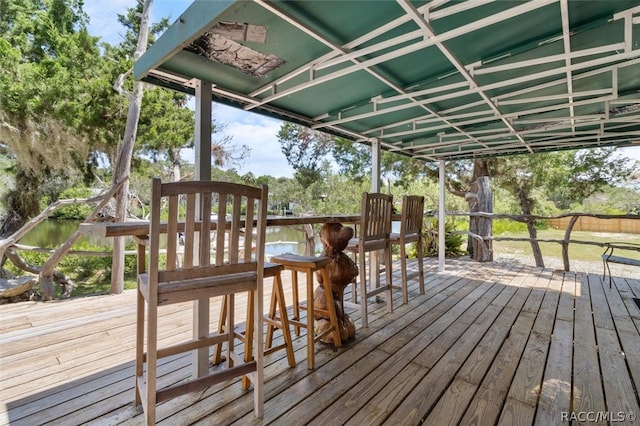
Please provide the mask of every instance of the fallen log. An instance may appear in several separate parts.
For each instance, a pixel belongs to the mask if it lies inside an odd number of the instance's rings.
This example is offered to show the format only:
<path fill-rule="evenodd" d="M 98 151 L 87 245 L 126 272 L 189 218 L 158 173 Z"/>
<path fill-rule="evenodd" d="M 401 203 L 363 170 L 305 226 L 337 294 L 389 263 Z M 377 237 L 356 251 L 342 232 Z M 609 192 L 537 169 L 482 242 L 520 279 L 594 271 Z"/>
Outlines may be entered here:
<path fill-rule="evenodd" d="M 5 303 L 9 301 L 8 299 L 15 298 L 17 297 L 25 300 L 29 298 L 30 294 L 37 282 L 37 277 L 29 275 L 15 278 L 5 279 L 0 279 L 0 303 Z"/>

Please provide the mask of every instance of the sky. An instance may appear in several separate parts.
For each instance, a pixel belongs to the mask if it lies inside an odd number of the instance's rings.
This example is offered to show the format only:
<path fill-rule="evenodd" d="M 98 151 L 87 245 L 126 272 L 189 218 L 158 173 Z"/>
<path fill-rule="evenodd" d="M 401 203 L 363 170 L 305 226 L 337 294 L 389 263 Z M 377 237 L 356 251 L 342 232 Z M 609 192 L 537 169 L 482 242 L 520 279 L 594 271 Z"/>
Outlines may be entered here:
<path fill-rule="evenodd" d="M 251 148 L 250 156 L 239 166 L 234 166 L 240 175 L 252 172 L 255 176 L 268 175 L 279 177 L 293 177 L 293 170 L 282 153 L 276 135 L 282 123 L 278 120 L 227 106 L 222 104 L 214 103 L 213 112 L 215 122 L 226 126 L 224 134 L 231 136 L 233 144 L 246 145 Z M 124 28 L 117 20 L 117 14 L 124 14 L 127 8 L 135 6 L 136 0 L 85 0 L 84 8 L 90 19 L 89 31 L 92 35 L 101 37 L 103 41 L 115 44 L 121 42 Z M 151 22 L 157 22 L 166 16 L 172 24 L 194 0 L 154 0 L 151 12 Z M 620 149 L 624 156 L 640 161 L 640 147 Z M 183 155 L 187 161 L 193 162 L 193 151 L 188 151 Z"/>

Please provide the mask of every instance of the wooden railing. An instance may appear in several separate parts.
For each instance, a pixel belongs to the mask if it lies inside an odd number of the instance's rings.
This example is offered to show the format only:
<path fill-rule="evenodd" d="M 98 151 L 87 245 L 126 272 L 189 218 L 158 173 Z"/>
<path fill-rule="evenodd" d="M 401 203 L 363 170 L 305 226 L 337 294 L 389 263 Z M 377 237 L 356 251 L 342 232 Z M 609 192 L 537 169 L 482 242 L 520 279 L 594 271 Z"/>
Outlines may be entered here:
<path fill-rule="evenodd" d="M 569 252 L 569 244 L 576 244 L 591 245 L 601 247 L 607 246 L 608 242 L 587 241 L 571 239 L 571 234 L 576 223 L 581 217 L 590 217 L 602 219 L 627 219 L 640 221 L 640 215 L 611 215 L 584 213 L 568 213 L 555 216 L 523 215 L 500 214 L 481 212 L 446 212 L 446 216 L 472 216 L 496 219 L 509 219 L 524 223 L 535 223 L 536 221 L 553 219 L 570 218 L 566 227 L 563 239 L 555 239 L 504 237 L 488 236 L 470 235 L 474 238 L 484 241 L 530 241 L 557 243 L 562 246 L 562 255 L 564 270 L 570 271 Z M 462 233 L 470 234 L 465 231 L 459 231 Z"/>

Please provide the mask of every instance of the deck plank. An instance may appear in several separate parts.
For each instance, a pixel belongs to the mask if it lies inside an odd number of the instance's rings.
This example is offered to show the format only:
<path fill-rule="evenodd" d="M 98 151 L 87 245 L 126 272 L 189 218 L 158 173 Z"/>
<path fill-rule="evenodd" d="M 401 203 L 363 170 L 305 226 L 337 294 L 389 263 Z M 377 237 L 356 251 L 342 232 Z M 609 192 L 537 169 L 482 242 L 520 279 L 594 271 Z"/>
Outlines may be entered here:
<path fill-rule="evenodd" d="M 634 387 L 633 381 L 628 372 L 628 363 L 615 328 L 614 315 L 610 310 L 606 294 L 614 292 L 605 287 L 600 277 L 589 275 L 589 285 L 594 306 L 601 307 L 597 310 L 604 313 L 597 316 L 598 322 L 595 329 L 600 361 L 607 408 L 609 413 L 640 413 L 640 406 Z M 627 419 L 618 424 L 633 424 Z M 609 313 L 605 317 L 604 312 Z"/>
<path fill-rule="evenodd" d="M 448 311 L 458 298 L 471 291 L 463 277 L 442 280 L 439 286 L 430 286 L 426 296 L 433 295 L 426 302 L 413 309 L 408 313 L 403 313 L 394 324 L 385 327 L 359 342 L 360 347 L 357 352 L 357 360 L 363 360 L 372 348 L 378 348 L 390 357 L 391 354 L 402 359 L 410 359 L 416 356 L 421 349 L 408 344 L 408 335 L 417 338 L 416 330 L 423 330 Z M 341 394 L 335 392 L 330 400 L 316 399 L 316 409 L 311 411 L 307 407 L 304 413 L 300 413 L 298 407 L 292 404 L 291 397 L 286 393 L 292 391 L 288 389 L 284 393 L 278 396 L 278 400 L 282 399 L 287 402 L 286 410 L 285 419 L 295 415 L 312 420 L 315 414 L 325 409 L 327 405 Z M 265 420 L 270 421 L 271 417 L 265 408 Z M 335 360 L 334 362 L 344 364 L 344 360 Z M 300 392 L 295 392 L 297 397 L 305 391 L 301 390 Z M 276 423 L 287 424 L 279 419 Z M 393 314 L 399 314 L 399 308 Z M 371 322 L 368 330 L 372 329 Z M 369 362 L 368 358 L 363 362 Z M 471 274 L 470 270 L 466 274 Z M 318 400 L 323 404 L 318 404 Z"/>
<path fill-rule="evenodd" d="M 640 402 L 635 390 L 640 388 L 640 312 L 632 299 L 640 294 L 640 281 L 615 277 L 612 290 L 598 275 L 552 271 L 513 263 L 473 263 L 465 259 L 448 261 L 447 271 L 438 273 L 435 259 L 426 259 L 426 293 L 420 296 L 414 275 L 409 281 L 410 303 L 402 305 L 400 292 L 394 292 L 394 313 L 386 313 L 385 304 L 370 302 L 370 327 L 357 330 L 356 338 L 339 349 L 316 344 L 316 370 L 307 370 L 305 331 L 293 339 L 297 365 L 289 369 L 284 350 L 265 356 L 265 418 L 257 419 L 253 414 L 253 392 L 242 390 L 238 378 L 217 384 L 202 392 L 186 395 L 157 405 L 158 423 L 172 426 L 176 424 L 226 425 L 351 424 L 553 424 L 561 423 L 561 412 L 640 413 Z M 143 425 L 141 410 L 132 407 L 135 315 L 135 290 L 121 294 L 42 303 L 36 302 L 0 306 L 0 364 L 0 425 L 77 424 L 100 425 Z M 166 344 L 189 334 L 190 306 L 174 306 L 162 313 L 160 332 Z M 163 384 L 179 382 L 191 373 L 189 354 L 163 359 L 159 367 Z M 217 323 L 218 303 L 211 304 L 211 327 Z M 284 273 L 284 286 L 290 304 L 290 282 Z M 359 325 L 359 311 L 348 312 Z M 394 279 L 400 279 L 399 268 L 394 267 Z M 408 267 L 416 271 L 415 261 Z"/>
<path fill-rule="evenodd" d="M 533 419 L 537 402 L 540 398 L 538 409 L 548 403 L 543 392 L 546 384 L 547 389 L 551 384 L 542 378 L 545 371 L 545 362 L 554 362 L 553 353 L 549 351 L 552 344 L 551 328 L 555 317 L 556 323 L 563 318 L 573 319 L 573 285 L 568 288 L 564 288 L 562 279 L 558 274 L 554 273 L 549 284 L 549 290 L 546 294 L 532 330 L 510 388 L 507 397 L 499 422 L 504 424 L 511 419 Z M 571 350 L 571 339 L 568 343 Z M 570 310 L 570 315 L 565 311 Z"/>
<path fill-rule="evenodd" d="M 598 412 L 605 412 L 604 392 L 601 379 L 602 375 L 598 358 L 598 349 L 596 343 L 590 293 L 586 274 L 578 274 L 576 278 L 576 291 L 574 332 L 573 387 L 572 393 L 574 413 L 585 413 L 589 411 Z M 589 423 L 602 425 L 607 423 L 603 420 Z"/>
<path fill-rule="evenodd" d="M 515 373 L 531 332 L 544 299 L 552 300 L 546 297 L 550 276 L 544 273 L 530 278 L 535 280 L 534 286 L 511 330 L 482 381 L 477 392 L 468 407 L 462 419 L 462 423 L 490 424 L 495 423 L 498 419 Z"/>

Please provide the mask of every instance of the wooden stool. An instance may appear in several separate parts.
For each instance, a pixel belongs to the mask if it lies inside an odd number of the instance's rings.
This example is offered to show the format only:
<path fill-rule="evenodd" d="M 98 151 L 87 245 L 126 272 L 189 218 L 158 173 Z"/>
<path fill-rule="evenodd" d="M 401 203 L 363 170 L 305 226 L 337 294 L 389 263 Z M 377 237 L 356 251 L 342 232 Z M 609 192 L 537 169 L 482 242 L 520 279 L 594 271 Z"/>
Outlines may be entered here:
<path fill-rule="evenodd" d="M 264 278 L 273 277 L 273 284 L 270 309 L 268 313 L 264 315 L 265 322 L 267 322 L 267 334 L 265 355 L 281 349 L 286 349 L 288 362 L 290 367 L 294 367 L 296 363 L 293 349 L 293 345 L 290 330 L 281 277 L 281 273 L 284 269 L 283 265 L 265 262 L 264 267 Z M 236 329 L 234 333 L 236 337 L 245 344 L 244 355 L 245 362 L 251 361 L 252 357 L 254 324 L 252 316 L 254 300 L 253 293 L 249 292 L 247 298 L 247 315 L 245 329 Z M 226 330 L 227 308 L 227 297 L 225 294 L 222 301 L 218 330 L 218 333 L 222 333 Z M 271 348 L 272 343 L 273 332 L 276 327 L 282 330 L 284 340 L 284 344 Z M 213 364 L 216 365 L 223 361 L 222 354 L 222 344 L 217 344 L 213 356 Z M 248 388 L 250 382 L 243 377 L 243 388 Z M 276 307 L 280 315 L 276 317 Z"/>
<path fill-rule="evenodd" d="M 286 349 L 288 363 L 290 367 L 294 367 L 296 363 L 291 335 L 287 310 L 280 272 L 284 269 L 284 265 L 269 263 L 265 270 L 265 277 L 269 269 L 277 270 L 274 279 L 269 312 L 263 316 L 267 325 L 264 355 L 269 354 L 281 349 Z M 273 333 L 276 328 L 282 329 L 284 343 L 278 346 L 272 347 L 273 339 Z M 276 316 L 276 308 L 278 312 Z"/>
<path fill-rule="evenodd" d="M 293 324 L 298 336 L 300 327 L 307 328 L 307 362 L 309 370 L 314 368 L 315 342 L 334 330 L 333 339 L 335 347 L 341 347 L 340 330 L 336 313 L 332 290 L 326 267 L 331 261 L 331 257 L 321 256 L 304 256 L 293 254 L 282 254 L 271 258 L 271 261 L 283 265 L 285 269 L 292 271 L 293 301 L 294 317 L 288 321 Z M 313 273 L 319 270 L 323 277 L 323 282 L 328 310 L 314 308 L 314 280 Z M 297 272 L 306 272 L 307 284 L 307 305 L 301 305 L 299 301 Z M 330 318 L 331 327 L 319 336 L 315 336 L 314 322 L 316 314 L 322 314 Z M 300 310 L 307 310 L 307 322 L 301 321 Z"/>

